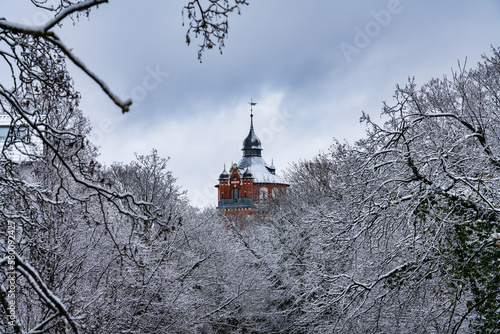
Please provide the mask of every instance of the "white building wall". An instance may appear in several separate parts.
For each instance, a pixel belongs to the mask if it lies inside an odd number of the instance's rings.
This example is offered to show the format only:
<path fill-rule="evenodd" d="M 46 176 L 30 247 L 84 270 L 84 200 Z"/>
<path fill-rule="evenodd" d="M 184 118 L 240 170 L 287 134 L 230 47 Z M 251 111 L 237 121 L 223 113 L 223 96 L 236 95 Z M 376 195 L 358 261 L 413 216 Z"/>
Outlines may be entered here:
<path fill-rule="evenodd" d="M 7 159 L 15 162 L 19 162 L 31 160 L 30 155 L 36 154 L 41 155 L 43 151 L 43 145 L 41 140 L 38 136 L 33 136 L 29 127 L 26 127 L 26 140 L 24 141 L 16 137 L 16 141 L 7 146 L 4 142 L 7 140 L 6 136 L 13 120 L 11 118 L 8 114 L 0 113 L 0 137 L 0 149 L 2 153 L 0 156 L 0 161 Z"/>

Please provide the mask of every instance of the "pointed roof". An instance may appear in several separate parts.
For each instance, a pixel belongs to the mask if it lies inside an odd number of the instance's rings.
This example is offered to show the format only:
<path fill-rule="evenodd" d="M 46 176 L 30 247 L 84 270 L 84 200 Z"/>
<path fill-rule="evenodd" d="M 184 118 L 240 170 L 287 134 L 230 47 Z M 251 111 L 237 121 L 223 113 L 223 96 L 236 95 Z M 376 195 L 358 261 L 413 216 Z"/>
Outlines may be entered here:
<path fill-rule="evenodd" d="M 273 159 L 272 158 L 271 165 L 267 167 L 271 173 L 271 174 L 275 174 L 276 168 L 275 168 Z"/>
<path fill-rule="evenodd" d="M 248 168 L 247 168 L 243 174 L 243 178 L 253 178 L 253 176 L 251 172 L 250 172 Z"/>
<path fill-rule="evenodd" d="M 266 163 L 262 157 L 258 156 L 253 156 L 247 157 L 243 156 L 240 161 L 238 165 L 238 169 L 247 172 L 251 173 L 254 183 L 262 183 L 283 184 L 287 185 L 287 183 L 277 175 L 275 174 L 274 170 L 270 170 L 270 166 Z"/>
<path fill-rule="evenodd" d="M 229 179 L 229 175 L 227 171 L 226 170 L 225 163 L 224 165 L 224 169 L 222 173 L 220 174 L 219 179 L 219 180 L 224 179 Z"/>
<path fill-rule="evenodd" d="M 243 147 L 242 150 L 244 151 L 243 156 L 259 156 L 260 158 L 261 154 L 262 148 L 260 139 L 256 136 L 253 125 L 253 115 L 251 112 L 251 119 L 250 130 L 248 136 L 244 139 L 243 143 Z"/>
<path fill-rule="evenodd" d="M 253 123 L 253 113 L 251 109 L 251 119 L 250 130 L 248 135 L 243 142 L 243 156 L 237 165 L 239 170 L 245 171 L 245 173 L 249 173 L 253 178 L 255 183 L 263 183 L 286 184 L 280 177 L 275 174 L 275 168 L 273 164 L 270 166 L 265 162 L 261 155 L 262 148 L 260 139 L 255 134 Z M 250 102 L 252 107 L 257 103 Z"/>

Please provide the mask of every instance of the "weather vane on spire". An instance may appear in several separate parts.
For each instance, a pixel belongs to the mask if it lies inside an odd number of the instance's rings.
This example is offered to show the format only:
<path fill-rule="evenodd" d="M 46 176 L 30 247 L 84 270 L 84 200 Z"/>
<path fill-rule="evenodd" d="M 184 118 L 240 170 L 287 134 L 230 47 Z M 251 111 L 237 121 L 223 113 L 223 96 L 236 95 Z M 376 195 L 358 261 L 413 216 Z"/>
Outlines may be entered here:
<path fill-rule="evenodd" d="M 250 102 L 247 103 L 251 106 L 251 117 L 253 117 L 253 106 L 257 105 L 257 103 L 252 101 L 252 97 Z"/>

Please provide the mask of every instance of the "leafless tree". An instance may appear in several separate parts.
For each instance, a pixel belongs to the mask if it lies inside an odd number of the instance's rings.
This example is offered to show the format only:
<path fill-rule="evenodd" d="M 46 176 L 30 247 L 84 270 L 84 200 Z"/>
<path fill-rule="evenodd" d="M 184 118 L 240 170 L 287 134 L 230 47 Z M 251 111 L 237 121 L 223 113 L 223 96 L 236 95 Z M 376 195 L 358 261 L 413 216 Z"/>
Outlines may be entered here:
<path fill-rule="evenodd" d="M 323 333 L 342 332 L 373 333 L 384 332 L 451 333 L 480 331 L 489 333 L 498 331 L 498 296 L 500 248 L 499 243 L 499 162 L 500 53 L 496 49 L 476 68 L 467 71 L 462 65 L 450 78 L 435 79 L 418 89 L 412 81 L 396 90 L 394 106 L 384 105 L 383 112 L 386 123 L 382 126 L 374 123 L 366 113 L 362 118 L 370 127 L 367 137 L 352 145 L 335 143 L 329 153 L 296 164 L 290 169 L 288 177 L 292 185 L 288 195 L 265 212 L 266 222 L 251 247 L 268 261 L 267 267 L 273 269 L 281 294 L 282 309 L 295 324 L 291 332 L 313 332 Z"/>
<path fill-rule="evenodd" d="M 199 45 L 198 58 L 201 62 L 203 52 L 207 49 L 211 49 L 218 44 L 220 53 L 227 37 L 229 28 L 228 15 L 233 12 L 240 14 L 242 5 L 248 5 L 247 0 L 233 0 L 211 1 L 194 0 L 189 2 L 183 9 L 183 16 L 188 18 L 188 29 L 186 35 L 186 42 L 189 46 L 191 42 L 191 35 L 193 32 L 195 37 L 202 36 L 203 42 Z"/>
<path fill-rule="evenodd" d="M 139 250 L 143 252 L 135 256 L 136 235 L 152 226 L 160 230 L 171 230 L 178 222 L 178 212 L 165 203 L 149 198 L 141 198 L 142 194 L 121 184 L 118 176 L 98 163 L 96 149 L 87 139 L 90 128 L 88 122 L 78 108 L 79 98 L 66 67 L 66 61 L 72 63 L 94 81 L 122 112 L 129 111 L 131 100 L 123 101 L 75 54 L 58 33 L 58 27 L 69 20 L 77 20 L 109 1 L 105 0 L 31 0 L 32 5 L 50 15 L 52 19 L 40 26 L 28 26 L 0 17 L 0 61 L 3 68 L 8 69 L 0 84 L 0 116 L 8 119 L 8 128 L 0 158 L 0 216 L 2 221 L 0 266 L 2 270 L 0 296 L 4 312 L 15 303 L 9 296 L 5 285 L 12 272 L 15 277 L 17 286 L 16 322 L 11 327 L 16 333 L 35 332 L 99 332 L 106 321 L 98 314 L 109 317 L 109 309 L 95 315 L 101 323 L 90 320 L 88 312 L 108 297 L 116 298 L 113 288 L 122 287 L 111 275 L 124 272 L 122 268 L 132 268 L 137 282 L 144 266 L 139 259 L 151 249 L 145 245 Z M 195 27 L 199 18 L 205 23 L 195 28 L 196 33 L 202 33 L 209 42 L 214 35 L 221 44 L 227 33 L 227 22 L 219 23 L 220 15 L 226 15 L 237 8 L 221 0 L 219 8 L 226 8 L 224 13 L 212 5 L 196 14 L 191 2 L 187 6 L 189 27 Z M 8 255 L 8 224 L 14 225 L 16 248 L 12 260 Z M 130 276 L 122 281 L 133 280 Z M 129 267 L 121 265 L 128 261 Z"/>

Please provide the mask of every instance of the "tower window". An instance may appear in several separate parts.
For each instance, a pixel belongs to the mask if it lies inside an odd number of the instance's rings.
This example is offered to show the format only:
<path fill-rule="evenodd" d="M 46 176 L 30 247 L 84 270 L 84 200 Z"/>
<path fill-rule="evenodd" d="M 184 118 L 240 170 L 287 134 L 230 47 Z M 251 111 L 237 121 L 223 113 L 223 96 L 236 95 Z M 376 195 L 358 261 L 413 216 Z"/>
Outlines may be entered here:
<path fill-rule="evenodd" d="M 262 199 L 267 199 L 268 197 L 268 189 L 265 187 L 263 187 L 259 189 L 259 198 Z"/>
<path fill-rule="evenodd" d="M 235 199 L 240 198 L 240 189 L 238 188 L 233 188 L 231 191 L 231 198 Z"/>

